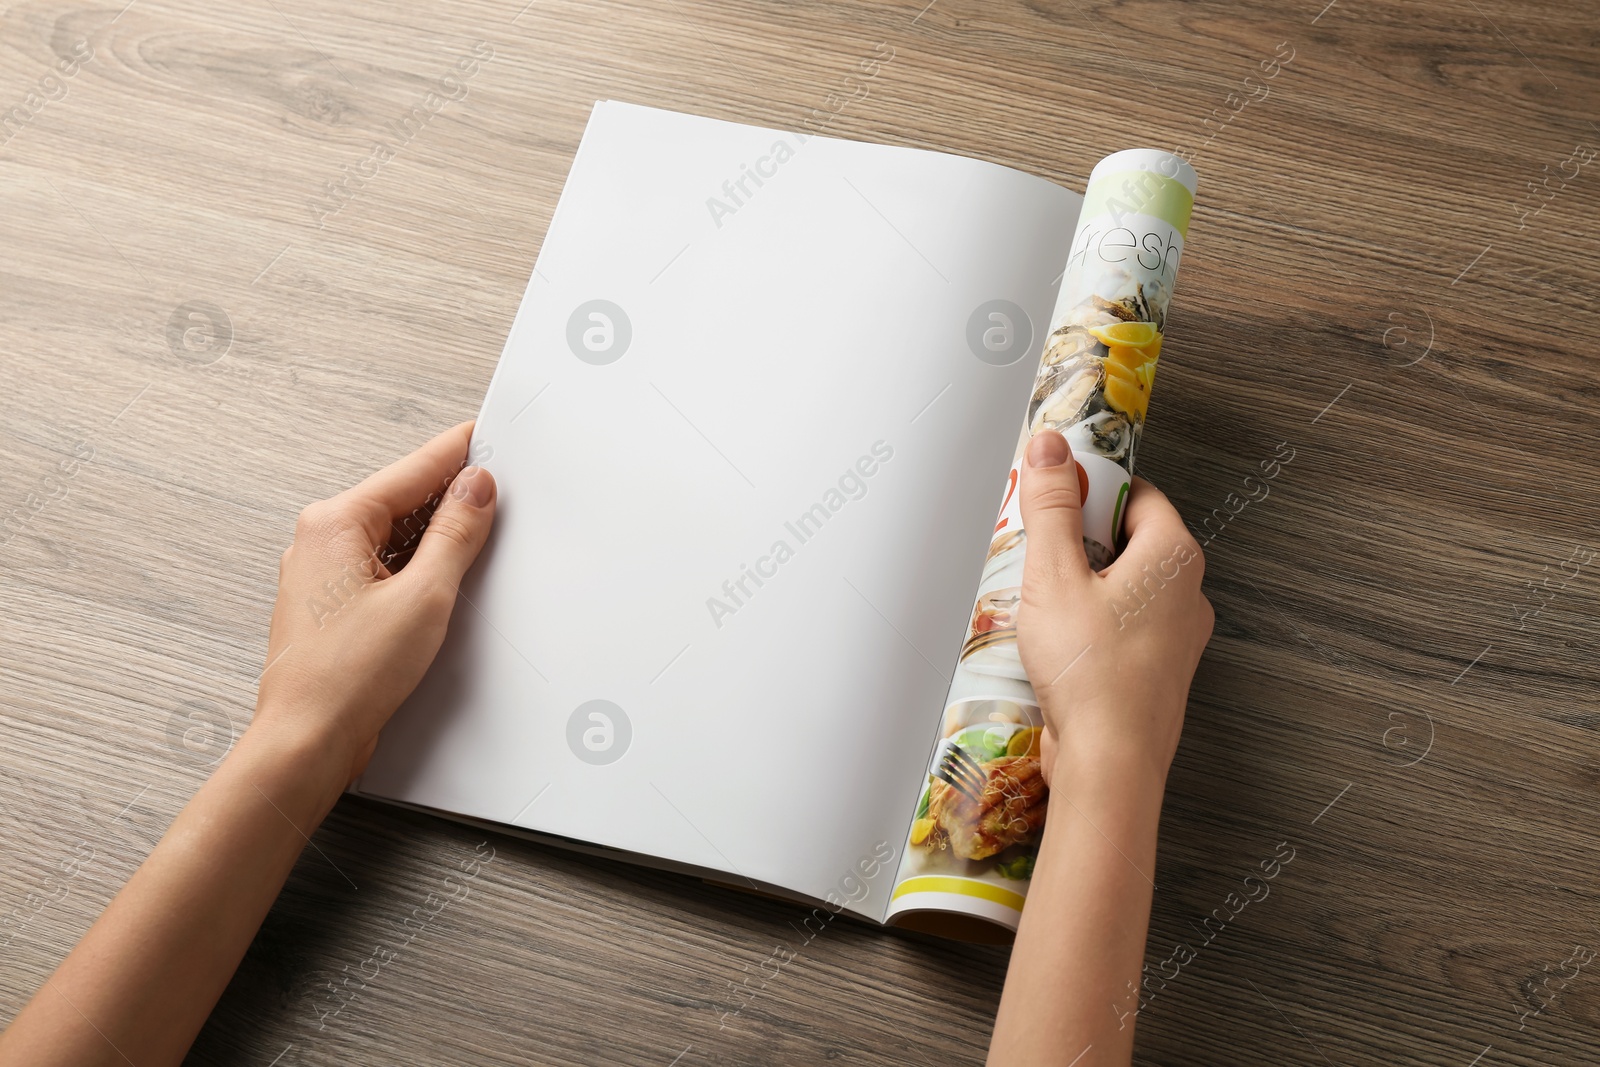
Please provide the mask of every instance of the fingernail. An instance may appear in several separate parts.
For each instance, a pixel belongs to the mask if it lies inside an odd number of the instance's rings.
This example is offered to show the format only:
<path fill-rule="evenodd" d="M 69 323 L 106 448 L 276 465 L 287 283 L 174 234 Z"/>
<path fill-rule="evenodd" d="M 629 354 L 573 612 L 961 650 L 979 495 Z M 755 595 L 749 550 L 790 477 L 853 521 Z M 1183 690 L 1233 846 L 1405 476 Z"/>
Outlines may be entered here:
<path fill-rule="evenodd" d="M 482 507 L 488 503 L 493 491 L 493 478 L 482 467 L 470 466 L 463 469 L 454 479 L 450 488 L 450 495 L 455 499 L 474 507 Z"/>
<path fill-rule="evenodd" d="M 1063 436 L 1055 431 L 1046 430 L 1033 437 L 1027 449 L 1027 458 L 1030 467 L 1051 467 L 1063 464 L 1071 457 L 1070 447 Z"/>

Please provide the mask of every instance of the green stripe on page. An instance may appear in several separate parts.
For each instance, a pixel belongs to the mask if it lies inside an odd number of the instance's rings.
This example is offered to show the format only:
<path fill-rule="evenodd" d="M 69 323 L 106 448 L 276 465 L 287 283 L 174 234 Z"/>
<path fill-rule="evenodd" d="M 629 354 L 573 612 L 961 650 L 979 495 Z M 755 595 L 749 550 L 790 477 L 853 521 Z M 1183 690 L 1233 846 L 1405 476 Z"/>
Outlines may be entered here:
<path fill-rule="evenodd" d="M 1173 226 L 1185 239 L 1193 205 L 1193 196 L 1181 182 L 1152 171 L 1129 170 L 1098 176 L 1087 190 L 1080 220 L 1093 220 L 1104 214 L 1121 215 L 1143 214 L 1158 218 Z"/>
<path fill-rule="evenodd" d="M 1026 900 L 1023 895 L 991 883 L 956 877 L 942 876 L 917 876 L 898 884 L 890 899 L 897 900 L 903 896 L 915 893 L 932 892 L 948 893 L 973 897 L 990 901 L 1020 912 Z"/>
<path fill-rule="evenodd" d="M 1120 488 L 1115 502 L 1111 527 L 1114 541 L 1120 529 L 1123 515 L 1123 508 L 1129 493 L 1131 482 L 1123 482 Z"/>

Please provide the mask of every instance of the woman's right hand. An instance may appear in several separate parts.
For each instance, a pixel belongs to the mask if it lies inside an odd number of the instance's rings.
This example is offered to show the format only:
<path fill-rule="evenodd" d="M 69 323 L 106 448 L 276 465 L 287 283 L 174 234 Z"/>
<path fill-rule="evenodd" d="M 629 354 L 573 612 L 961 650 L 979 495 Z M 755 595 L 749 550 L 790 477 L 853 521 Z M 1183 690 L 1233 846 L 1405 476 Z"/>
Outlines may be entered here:
<path fill-rule="evenodd" d="M 328 804 L 362 771 L 376 746 L 379 730 L 420 681 L 443 642 L 464 575 L 487 540 L 497 503 L 496 482 L 486 469 L 466 465 L 473 423 L 466 422 L 440 434 L 417 450 L 330 499 L 311 504 L 300 515 L 292 545 L 283 554 L 252 734 L 273 736 L 296 748 L 322 750 L 335 765 Z"/>
<path fill-rule="evenodd" d="M 1214 610 L 1200 589 L 1205 564 L 1200 548 L 1167 498 L 1150 483 L 1135 477 L 1125 513 L 1126 548 L 1108 568 L 1097 573 L 1091 568 L 1083 548 L 1080 474 L 1066 439 L 1047 430 L 1030 440 L 1022 469 L 1020 507 L 1028 539 L 1018 627 L 1019 652 L 1044 713 L 1043 770 L 1048 780 L 1063 760 L 1088 761 L 1141 772 L 1140 779 L 1162 785 L 1178 744 L 1190 683 L 1213 628 Z"/>

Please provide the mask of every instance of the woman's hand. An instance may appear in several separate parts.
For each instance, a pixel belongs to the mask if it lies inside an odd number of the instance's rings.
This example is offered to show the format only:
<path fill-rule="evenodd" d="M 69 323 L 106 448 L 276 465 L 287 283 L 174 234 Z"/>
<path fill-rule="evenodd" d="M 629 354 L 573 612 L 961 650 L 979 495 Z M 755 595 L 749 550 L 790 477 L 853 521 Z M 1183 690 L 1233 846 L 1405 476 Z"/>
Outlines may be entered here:
<path fill-rule="evenodd" d="M 487 471 L 465 465 L 472 424 L 465 422 L 348 491 L 302 512 L 293 545 L 284 554 L 255 719 L 234 747 L 84 938 L 0 1037 L 0 1063 L 59 1065 L 179 1064 L 230 978 L 306 843 L 374 749 L 379 729 L 420 680 L 442 642 L 461 578 L 486 540 L 495 507 L 495 484 Z"/>
<path fill-rule="evenodd" d="M 309 505 L 300 514 L 293 543 L 284 553 L 252 731 L 326 747 L 345 770 L 345 784 L 360 774 L 374 750 L 379 730 L 422 678 L 443 641 L 461 579 L 487 539 L 495 509 L 497 487 L 485 469 L 465 465 L 473 422 L 445 431 L 413 453 L 335 497 Z"/>
<path fill-rule="evenodd" d="M 1213 610 L 1200 589 L 1204 563 L 1198 546 L 1167 499 L 1150 484 L 1135 478 L 1125 515 L 1128 543 L 1117 561 L 1096 574 L 1083 550 L 1080 478 L 1065 438 L 1047 431 L 1030 440 L 1021 479 L 1021 512 L 1028 537 L 1018 630 L 1019 651 L 1046 718 L 1041 766 L 1050 784 L 1049 813 L 1011 960 L 989 1055 L 989 1067 L 1123 1067 L 1130 1062 L 1135 1022 L 1141 1003 L 1142 963 L 1154 882 L 1156 841 L 1165 782 L 1181 730 L 1189 685 L 1213 626 Z"/>
<path fill-rule="evenodd" d="M 1200 588 L 1205 564 L 1198 545 L 1164 494 L 1144 480 L 1135 477 L 1125 513 L 1127 545 L 1111 566 L 1097 573 L 1090 567 L 1082 545 L 1081 489 L 1077 465 L 1065 438 L 1050 430 L 1035 436 L 1028 446 L 1020 487 L 1022 516 L 1028 539 L 1018 629 L 1019 651 L 1047 721 L 1042 766 L 1048 781 L 1060 761 L 1103 762 L 1144 772 L 1150 780 L 1163 784 L 1177 745 L 1191 680 L 1213 628 L 1214 612 Z"/>

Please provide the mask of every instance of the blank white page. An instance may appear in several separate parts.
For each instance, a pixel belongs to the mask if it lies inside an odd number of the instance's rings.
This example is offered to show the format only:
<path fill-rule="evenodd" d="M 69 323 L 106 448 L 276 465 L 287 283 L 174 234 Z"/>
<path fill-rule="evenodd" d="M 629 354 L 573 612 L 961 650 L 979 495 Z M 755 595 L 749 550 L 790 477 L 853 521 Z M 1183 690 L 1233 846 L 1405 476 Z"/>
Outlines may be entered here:
<path fill-rule="evenodd" d="M 474 446 L 499 483 L 499 511 L 490 545 L 464 584 L 443 651 L 421 686 L 386 729 L 360 792 L 715 870 L 815 897 L 860 895 L 858 863 L 883 841 L 898 857 L 965 627 L 1043 337 L 1010 367 L 981 362 L 968 345 L 968 320 L 982 303 L 1008 299 L 1044 328 L 1082 198 L 1044 180 L 964 157 L 784 133 L 613 102 L 596 105 L 478 421 Z M 598 298 L 624 310 L 631 335 L 621 357 L 603 365 L 577 358 L 567 339 L 574 310 Z M 587 763 L 568 742 L 569 718 L 589 700 L 613 701 L 632 727 L 625 747 L 614 728 L 606 764 Z M 895 863 L 886 864 L 851 910 L 883 917 Z M 734 599 L 745 566 L 768 574 Z"/>

